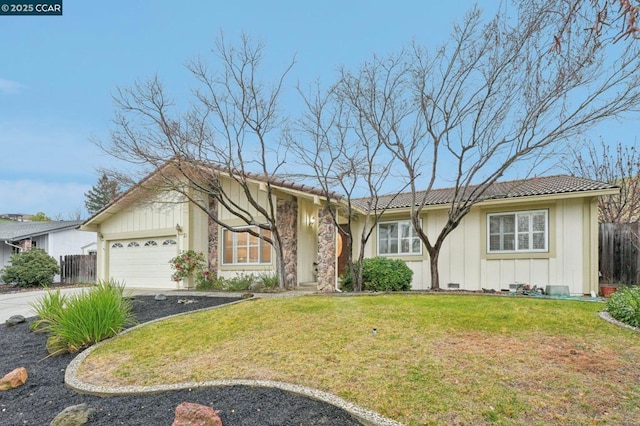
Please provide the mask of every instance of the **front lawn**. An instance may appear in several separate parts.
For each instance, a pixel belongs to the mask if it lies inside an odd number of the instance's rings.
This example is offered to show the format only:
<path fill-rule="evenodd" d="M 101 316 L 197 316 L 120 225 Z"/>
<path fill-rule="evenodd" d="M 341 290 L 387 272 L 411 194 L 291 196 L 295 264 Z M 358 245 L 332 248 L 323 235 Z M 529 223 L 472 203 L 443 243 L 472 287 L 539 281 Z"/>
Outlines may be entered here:
<path fill-rule="evenodd" d="M 640 420 L 640 342 L 637 334 L 602 321 L 596 314 L 605 307 L 600 303 L 503 297 L 439 295 L 383 295 L 351 297 L 312 296 L 287 299 L 258 299 L 220 309 L 188 315 L 148 325 L 107 343 L 90 355 L 80 369 L 79 378 L 97 384 L 148 385 L 226 379 L 278 380 L 322 389 L 406 424 L 471 424 L 494 423 L 519 424 L 585 424 L 589 423 L 634 424 Z"/>

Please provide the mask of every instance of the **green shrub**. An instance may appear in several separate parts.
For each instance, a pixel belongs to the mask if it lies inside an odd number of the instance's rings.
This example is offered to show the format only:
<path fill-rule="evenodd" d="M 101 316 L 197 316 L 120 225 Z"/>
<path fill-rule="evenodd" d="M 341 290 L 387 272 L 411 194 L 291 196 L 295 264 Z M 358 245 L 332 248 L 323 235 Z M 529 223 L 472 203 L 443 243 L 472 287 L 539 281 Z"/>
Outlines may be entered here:
<path fill-rule="evenodd" d="M 67 299 L 61 312 L 52 322 L 49 329 L 54 335 L 66 342 L 68 352 L 74 352 L 105 339 L 115 335 L 124 329 L 125 325 L 133 324 L 132 307 L 132 299 L 123 296 L 124 287 L 113 281 L 100 282 L 88 291 L 73 295 Z"/>
<path fill-rule="evenodd" d="M 206 277 L 197 280 L 196 286 L 196 290 L 207 291 L 224 291 L 224 280 L 221 278 L 210 278 Z"/>
<path fill-rule="evenodd" d="M 197 283 L 207 278 L 208 274 L 207 267 L 207 262 L 203 253 L 192 250 L 189 250 L 173 258 L 169 262 L 174 271 L 171 277 L 173 281 L 178 282 L 190 276 L 195 276 Z"/>
<path fill-rule="evenodd" d="M 278 278 L 277 274 L 273 273 L 262 273 L 257 277 L 260 282 L 265 290 L 271 291 L 276 290 L 279 286 Z"/>
<path fill-rule="evenodd" d="M 411 285 L 413 272 L 403 260 L 383 257 L 377 257 L 373 258 L 368 258 L 363 260 L 363 291 L 406 291 L 411 289 Z M 354 283 L 353 278 L 348 271 L 343 277 L 340 287 L 343 291 L 353 291 Z M 358 269 L 358 263 L 356 263 L 354 268 Z"/>
<path fill-rule="evenodd" d="M 4 268 L 0 277 L 6 284 L 14 284 L 20 287 L 42 286 L 45 287 L 52 284 L 54 276 L 59 273 L 59 268 L 58 263 L 54 258 L 50 256 L 42 249 L 35 248 L 30 250 L 11 255 L 11 265 Z"/>
<path fill-rule="evenodd" d="M 48 289 L 45 295 L 31 305 L 39 319 L 33 321 L 30 325 L 30 330 L 37 332 L 49 332 L 52 324 L 55 323 L 62 313 L 67 300 L 65 296 L 58 290 L 53 291 Z"/>
<path fill-rule="evenodd" d="M 626 324 L 636 327 L 640 327 L 640 287 L 623 287 L 617 289 L 609 298 L 607 302 L 607 310 L 612 317 Z"/>
<path fill-rule="evenodd" d="M 251 274 L 239 273 L 236 277 L 227 279 L 224 280 L 223 288 L 227 291 L 231 291 L 236 292 L 249 290 L 252 284 L 255 280 L 255 277 Z"/>

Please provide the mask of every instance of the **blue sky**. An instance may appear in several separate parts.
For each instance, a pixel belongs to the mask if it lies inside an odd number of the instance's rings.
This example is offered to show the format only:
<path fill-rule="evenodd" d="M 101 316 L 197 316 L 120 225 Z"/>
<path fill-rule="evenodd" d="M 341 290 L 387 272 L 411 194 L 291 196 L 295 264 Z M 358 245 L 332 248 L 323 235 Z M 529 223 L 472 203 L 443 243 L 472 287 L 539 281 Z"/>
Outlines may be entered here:
<path fill-rule="evenodd" d="M 306 84 L 315 80 L 332 81 L 339 66 L 354 67 L 375 53 L 384 54 L 398 50 L 413 40 L 425 45 L 436 45 L 446 40 L 453 22 L 461 19 L 474 2 L 465 0 L 438 2 L 418 0 L 392 2 L 371 0 L 275 1 L 193 1 L 185 2 L 116 0 L 108 2 L 64 0 L 63 16 L 0 16 L 0 148 L 0 213 L 34 213 L 43 210 L 48 216 L 67 218 L 80 209 L 85 217 L 84 194 L 98 179 L 96 168 L 110 164 L 111 160 L 90 142 L 90 138 L 107 139 L 114 108 L 111 97 L 117 87 L 125 87 L 158 74 L 171 94 L 178 99 L 187 99 L 192 80 L 183 64 L 197 55 L 207 55 L 220 31 L 233 40 L 243 31 L 266 42 L 266 64 L 280 70 L 295 54 L 297 62 L 288 80 L 292 93 L 297 83 Z"/>

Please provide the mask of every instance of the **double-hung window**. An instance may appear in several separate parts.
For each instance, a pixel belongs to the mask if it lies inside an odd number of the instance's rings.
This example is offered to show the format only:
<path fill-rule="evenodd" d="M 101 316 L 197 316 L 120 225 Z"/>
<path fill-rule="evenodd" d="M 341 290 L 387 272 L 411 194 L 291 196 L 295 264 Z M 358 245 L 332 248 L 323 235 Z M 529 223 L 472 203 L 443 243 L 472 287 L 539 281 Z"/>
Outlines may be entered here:
<path fill-rule="evenodd" d="M 242 231 L 234 232 L 224 228 L 223 233 L 223 264 L 267 264 L 271 263 L 271 245 L 263 239 Z M 271 237 L 270 231 L 264 230 L 255 227 L 251 229 L 259 233 L 262 237 Z"/>
<path fill-rule="evenodd" d="M 422 246 L 421 241 L 414 229 L 411 221 L 407 221 L 383 222 L 378 224 L 378 253 L 381 255 L 418 255 L 422 253 Z"/>
<path fill-rule="evenodd" d="M 509 252 L 548 252 L 548 210 L 532 211 L 503 213 L 489 214 L 487 218 L 488 222 L 488 253 Z"/>

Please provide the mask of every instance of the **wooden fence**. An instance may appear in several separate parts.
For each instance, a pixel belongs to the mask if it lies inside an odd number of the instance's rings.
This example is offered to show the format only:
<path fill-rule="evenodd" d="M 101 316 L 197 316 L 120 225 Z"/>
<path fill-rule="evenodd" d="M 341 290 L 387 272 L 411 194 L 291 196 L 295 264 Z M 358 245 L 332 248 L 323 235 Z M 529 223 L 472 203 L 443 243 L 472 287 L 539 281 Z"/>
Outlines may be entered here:
<path fill-rule="evenodd" d="M 633 223 L 601 223 L 599 226 L 599 264 L 600 278 L 602 283 L 607 283 L 631 285 L 640 285 L 640 222 Z"/>
<path fill-rule="evenodd" d="M 70 284 L 83 283 L 96 283 L 96 274 L 97 256 L 94 254 L 89 254 L 87 255 L 68 255 L 60 257 L 60 282 Z"/>

